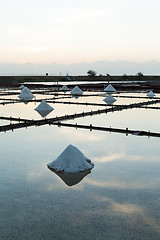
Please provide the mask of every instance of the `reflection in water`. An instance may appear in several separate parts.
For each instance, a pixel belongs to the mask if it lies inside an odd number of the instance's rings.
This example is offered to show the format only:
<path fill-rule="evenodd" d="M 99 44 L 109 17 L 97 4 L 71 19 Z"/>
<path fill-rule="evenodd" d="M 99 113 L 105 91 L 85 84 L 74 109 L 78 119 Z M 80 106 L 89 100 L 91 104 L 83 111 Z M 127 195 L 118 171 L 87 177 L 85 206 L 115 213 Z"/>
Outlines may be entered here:
<path fill-rule="evenodd" d="M 108 105 L 112 105 L 115 101 L 118 101 L 116 99 L 109 94 L 104 100 Z"/>
<path fill-rule="evenodd" d="M 78 184 L 84 177 L 91 173 L 91 170 L 87 170 L 83 172 L 75 172 L 77 173 L 70 172 L 72 173 L 66 172 L 58 172 L 50 168 L 49 167 L 48 165 L 48 167 L 49 169 L 57 175 L 64 181 L 66 185 L 71 186 Z"/>
<path fill-rule="evenodd" d="M 24 101 L 23 99 L 23 103 L 26 105 L 30 102 L 28 101 Z"/>
<path fill-rule="evenodd" d="M 45 117 L 54 110 L 35 110 L 42 116 L 40 117 Z"/>
<path fill-rule="evenodd" d="M 80 97 L 77 95 L 73 95 L 74 98 L 77 99 Z"/>

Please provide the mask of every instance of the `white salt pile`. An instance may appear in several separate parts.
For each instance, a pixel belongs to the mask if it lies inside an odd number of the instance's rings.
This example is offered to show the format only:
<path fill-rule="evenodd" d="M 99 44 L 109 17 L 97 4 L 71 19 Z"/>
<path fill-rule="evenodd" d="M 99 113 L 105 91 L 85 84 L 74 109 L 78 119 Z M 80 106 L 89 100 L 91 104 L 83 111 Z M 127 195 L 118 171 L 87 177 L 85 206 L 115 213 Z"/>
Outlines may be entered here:
<path fill-rule="evenodd" d="M 111 94 L 115 92 L 116 92 L 116 90 L 110 83 L 104 90 L 106 93 Z"/>
<path fill-rule="evenodd" d="M 66 92 L 70 89 L 65 85 L 59 90 Z"/>
<path fill-rule="evenodd" d="M 110 95 L 109 95 L 102 101 L 105 101 L 108 105 L 112 105 L 115 101 L 117 101 L 115 98 Z"/>
<path fill-rule="evenodd" d="M 83 93 L 83 91 L 77 86 L 76 86 L 72 89 L 71 94 L 74 95 L 82 95 Z"/>
<path fill-rule="evenodd" d="M 68 146 L 54 161 L 47 164 L 48 168 L 49 168 L 55 171 L 60 172 L 80 172 L 92 169 L 94 166 L 94 164 L 87 158 L 85 156 L 80 150 L 72 145 L 68 145 Z"/>
<path fill-rule="evenodd" d="M 47 116 L 48 114 L 54 110 L 54 108 L 53 108 L 47 103 L 45 103 L 47 102 L 43 100 L 37 107 L 38 108 L 33 109 L 36 111 L 43 117 Z"/>
<path fill-rule="evenodd" d="M 31 92 L 27 87 L 24 87 L 21 92 L 21 93 L 18 97 L 21 99 L 19 100 L 27 101 L 32 100 L 33 97 L 34 99 L 34 96 Z"/>
<path fill-rule="evenodd" d="M 22 85 L 18 88 L 21 90 L 26 86 Z"/>
<path fill-rule="evenodd" d="M 152 92 L 154 91 L 150 91 L 147 93 L 147 97 L 152 98 L 156 95 Z"/>

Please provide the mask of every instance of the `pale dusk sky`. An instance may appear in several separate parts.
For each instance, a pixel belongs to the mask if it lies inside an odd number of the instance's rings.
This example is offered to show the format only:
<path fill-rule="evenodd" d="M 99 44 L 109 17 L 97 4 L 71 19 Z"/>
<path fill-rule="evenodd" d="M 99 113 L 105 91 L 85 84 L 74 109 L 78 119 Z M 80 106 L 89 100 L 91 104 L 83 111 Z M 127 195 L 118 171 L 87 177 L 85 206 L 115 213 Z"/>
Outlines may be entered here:
<path fill-rule="evenodd" d="M 27 63 L 49 63 L 74 64 L 83 62 L 87 63 L 101 60 L 114 61 L 120 60 L 137 62 L 160 61 L 160 33 L 159 29 L 160 17 L 160 0 L 66 0 L 4 0 L 0 0 L 0 30 L 1 34 L 0 41 L 0 63 L 16 63 L 20 64 Z"/>

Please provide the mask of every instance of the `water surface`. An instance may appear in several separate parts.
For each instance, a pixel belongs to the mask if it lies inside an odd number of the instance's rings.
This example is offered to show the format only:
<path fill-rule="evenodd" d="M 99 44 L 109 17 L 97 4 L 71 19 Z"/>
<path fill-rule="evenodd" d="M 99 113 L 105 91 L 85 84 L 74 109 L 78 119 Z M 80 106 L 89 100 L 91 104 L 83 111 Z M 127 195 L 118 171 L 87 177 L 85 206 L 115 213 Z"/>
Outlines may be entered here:
<path fill-rule="evenodd" d="M 14 130 L 13 132 L 0 132 L 1 156 L 0 161 L 1 165 L 0 172 L 0 238 L 4 240 L 11 239 L 19 240 L 26 239 L 64 240 L 69 239 L 87 240 L 94 239 L 98 240 L 117 239 L 135 239 L 156 240 L 160 239 L 160 157 L 160 138 L 151 138 L 129 135 L 129 136 L 113 133 L 44 125 L 39 127 L 32 127 Z M 90 124 L 109 127 L 108 126 L 133 129 L 149 130 L 159 132 L 159 110 L 132 109 L 113 113 L 104 114 L 72 120 L 67 122 L 86 124 Z M 79 183 L 70 187 L 58 176 L 47 168 L 47 163 L 54 160 L 69 144 L 76 146 L 90 159 L 94 162 L 95 166 L 90 173 L 83 178 Z M 20 117 L 31 119 L 42 119 L 34 109 L 38 104 L 36 103 L 4 105 L 0 105 L 1 115 Z M 75 105 L 51 104 L 55 110 L 47 116 L 49 117 L 60 116 L 63 114 L 99 109 L 100 107 Z M 92 97 L 87 101 L 96 102 L 103 102 L 103 98 Z M 134 99 L 124 100 L 119 99 L 127 104 Z M 2 124 L 9 123 L 4 120 Z"/>

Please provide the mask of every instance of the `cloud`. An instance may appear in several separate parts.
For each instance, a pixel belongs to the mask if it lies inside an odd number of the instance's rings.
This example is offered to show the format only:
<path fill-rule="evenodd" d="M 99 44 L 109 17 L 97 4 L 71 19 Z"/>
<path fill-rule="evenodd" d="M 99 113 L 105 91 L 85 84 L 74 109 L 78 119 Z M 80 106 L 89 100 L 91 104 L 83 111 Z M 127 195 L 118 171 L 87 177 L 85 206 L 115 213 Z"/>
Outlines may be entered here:
<path fill-rule="evenodd" d="M 101 179 L 97 179 L 95 180 L 90 178 L 86 179 L 86 183 L 89 185 L 96 187 L 100 187 L 106 189 L 106 188 L 110 189 L 125 190 L 129 190 L 154 189 L 159 188 L 159 181 L 155 182 L 155 180 L 153 179 L 146 179 L 142 181 L 139 176 L 136 180 L 135 178 L 133 182 L 133 179 L 128 179 L 128 181 L 121 179 L 123 180 L 119 180 L 115 179 L 106 181 L 106 178 L 105 180 Z"/>
<path fill-rule="evenodd" d="M 97 201 L 104 202 L 108 202 L 110 205 L 111 210 L 118 213 L 123 214 L 130 214 L 128 215 L 135 214 L 143 214 L 143 209 L 137 205 L 136 204 L 132 204 L 127 202 L 120 203 L 115 201 L 115 200 L 112 199 L 107 197 L 97 196 L 96 195 Z"/>
<path fill-rule="evenodd" d="M 99 157 L 93 158 L 93 161 L 103 163 L 112 161 L 116 161 L 121 159 L 125 159 L 125 155 L 122 151 L 122 153 L 113 154 L 106 156 Z"/>
<path fill-rule="evenodd" d="M 138 206 L 134 204 L 124 203 L 117 203 L 112 201 L 112 209 L 113 211 L 125 214 L 142 214 L 143 212 L 142 208 L 141 208 Z"/>
<path fill-rule="evenodd" d="M 45 163 L 37 165 L 34 169 L 29 170 L 26 176 L 26 181 L 29 182 L 35 182 L 35 181 L 40 179 L 40 178 L 44 177 L 44 176 L 46 173 L 46 166 L 43 164 Z"/>
<path fill-rule="evenodd" d="M 66 128 L 62 128 L 63 137 L 65 134 L 71 142 L 74 138 L 74 142 L 88 142 L 86 143 L 96 142 L 103 141 L 104 138 L 103 135 L 99 135 L 91 133 L 88 131 L 77 131 L 75 135 L 75 128 L 74 130 L 73 128 L 74 131 L 71 132 L 71 129 Z"/>
<path fill-rule="evenodd" d="M 158 222 L 151 216 L 146 212 L 150 212 L 144 207 L 138 206 L 138 202 L 137 204 L 133 204 L 128 202 L 124 202 L 120 203 L 121 202 L 116 202 L 114 199 L 105 197 L 97 196 L 96 197 L 98 202 L 104 202 L 109 203 L 109 207 L 108 208 L 108 203 L 106 206 L 106 210 L 108 213 L 108 209 L 113 213 L 113 212 L 121 216 L 121 217 L 124 216 L 131 217 L 131 221 L 129 217 L 128 219 L 128 224 L 132 224 L 132 220 L 134 223 L 135 218 L 134 218 L 135 216 L 137 220 L 137 217 L 141 219 L 141 225 L 144 224 L 149 226 L 154 229 L 157 233 L 160 233 L 160 230 Z M 105 208 L 103 208 L 103 210 L 102 214 L 105 214 Z M 140 225 L 139 227 L 141 227 Z"/>
<path fill-rule="evenodd" d="M 120 160 L 124 162 L 125 161 L 130 162 L 128 161 L 137 162 L 144 162 L 144 161 L 149 163 L 150 162 L 154 163 L 159 162 L 159 158 L 156 156 L 150 156 L 146 155 L 148 156 L 140 155 L 128 155 L 123 152 L 118 152 L 120 153 L 110 153 L 107 155 L 93 158 L 92 160 L 96 162 L 103 163 L 115 161 L 119 161 Z"/>

